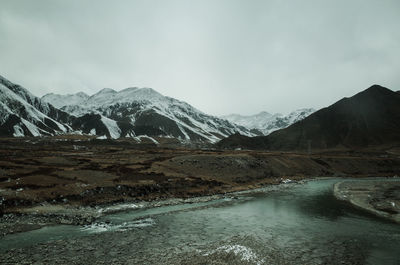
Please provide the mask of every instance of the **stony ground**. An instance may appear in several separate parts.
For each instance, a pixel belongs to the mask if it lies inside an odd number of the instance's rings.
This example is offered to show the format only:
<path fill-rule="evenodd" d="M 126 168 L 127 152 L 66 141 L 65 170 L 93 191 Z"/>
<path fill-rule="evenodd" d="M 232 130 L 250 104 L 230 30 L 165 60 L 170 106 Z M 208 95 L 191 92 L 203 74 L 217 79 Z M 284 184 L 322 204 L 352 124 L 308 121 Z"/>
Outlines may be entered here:
<path fill-rule="evenodd" d="M 355 206 L 363 209 L 378 216 L 400 223 L 400 178 L 394 178 L 392 179 L 373 181 L 369 180 L 365 181 L 345 181 L 336 184 L 334 190 L 335 196 L 339 199 L 347 201 Z"/>

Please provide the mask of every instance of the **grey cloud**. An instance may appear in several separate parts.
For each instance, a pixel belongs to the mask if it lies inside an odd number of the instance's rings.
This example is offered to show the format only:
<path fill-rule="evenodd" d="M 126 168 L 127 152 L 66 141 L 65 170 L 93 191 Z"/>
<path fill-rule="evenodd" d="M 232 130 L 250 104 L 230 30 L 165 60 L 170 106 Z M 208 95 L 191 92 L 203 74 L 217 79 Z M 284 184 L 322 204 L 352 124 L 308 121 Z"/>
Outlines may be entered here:
<path fill-rule="evenodd" d="M 90 94 L 104 87 L 111 87 L 118 90 L 130 86 L 143 86 L 152 87 L 162 93 L 186 101 L 205 112 L 217 115 L 232 113 L 250 114 L 264 110 L 272 112 L 284 112 L 303 107 L 321 108 L 345 96 L 349 96 L 375 83 L 383 85 L 396 90 L 400 90 L 400 30 L 400 2 L 387 0 L 378 1 L 372 0 L 335 1 L 307 0 L 280 1 L 208 0 L 195 1 L 173 0 L 120 1 L 2 0 L 0 12 L 0 74 L 31 89 L 34 94 L 41 95 L 49 92 L 68 93 L 83 91 Z"/>

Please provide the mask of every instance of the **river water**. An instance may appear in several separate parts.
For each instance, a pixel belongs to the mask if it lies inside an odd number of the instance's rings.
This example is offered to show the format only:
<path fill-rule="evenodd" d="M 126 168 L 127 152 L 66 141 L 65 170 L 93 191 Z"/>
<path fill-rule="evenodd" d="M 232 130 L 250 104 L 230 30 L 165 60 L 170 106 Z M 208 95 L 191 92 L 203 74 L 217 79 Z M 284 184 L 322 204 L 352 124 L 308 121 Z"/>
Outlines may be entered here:
<path fill-rule="evenodd" d="M 38 230 L 7 236 L 0 240 L 0 263 L 21 261 L 45 263 L 119 264 L 400 264 L 400 225 L 392 223 L 355 209 L 335 199 L 332 193 L 332 186 L 340 179 L 327 179 L 310 181 L 300 185 L 290 185 L 277 191 L 243 194 L 233 198 L 228 198 L 202 203 L 167 206 L 149 209 L 141 209 L 105 216 L 98 223 L 91 226 L 60 226 L 46 227 Z"/>

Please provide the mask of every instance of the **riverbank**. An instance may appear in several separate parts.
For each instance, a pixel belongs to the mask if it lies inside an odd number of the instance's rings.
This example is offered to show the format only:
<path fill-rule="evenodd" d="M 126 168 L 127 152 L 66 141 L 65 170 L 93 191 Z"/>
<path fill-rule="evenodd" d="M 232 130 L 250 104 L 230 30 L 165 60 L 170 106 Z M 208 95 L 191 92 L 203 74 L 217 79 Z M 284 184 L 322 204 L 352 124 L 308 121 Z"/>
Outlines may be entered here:
<path fill-rule="evenodd" d="M 103 213 L 98 212 L 115 207 L 135 207 L 134 205 L 145 205 L 158 204 L 167 201 L 183 201 L 195 198 L 219 197 L 234 192 L 243 191 L 272 186 L 292 180 L 299 181 L 316 177 L 368 177 L 391 176 L 399 174 L 400 162 L 400 152 L 398 148 L 351 150 L 332 150 L 317 152 L 311 154 L 288 152 L 249 151 L 243 150 L 235 151 L 207 150 L 137 144 L 125 139 L 119 140 L 93 141 L 82 139 L 45 138 L 0 138 L 0 217 L 0 228 L 4 231 L 17 232 L 53 224 L 88 224 Z"/>
<path fill-rule="evenodd" d="M 34 231 L 9 235 L 0 240 L 0 263 L 31 264 L 226 264 L 380 264 L 397 265 L 400 257 L 398 251 L 400 226 L 363 214 L 335 199 L 332 193 L 333 184 L 342 180 L 334 178 L 306 181 L 301 185 L 291 184 L 277 185 L 254 191 L 237 192 L 235 196 L 203 203 L 190 203 L 121 212 L 105 216 L 89 226 L 57 225 Z"/>
<path fill-rule="evenodd" d="M 6 235 L 10 234 L 30 231 L 47 226 L 64 224 L 65 225 L 89 225 L 94 223 L 99 219 L 107 215 L 137 209 L 148 209 L 160 207 L 171 206 L 186 204 L 196 204 L 219 200 L 229 200 L 260 193 L 276 192 L 297 185 L 303 184 L 308 180 L 296 181 L 285 179 L 282 183 L 275 185 L 270 185 L 263 187 L 236 191 L 223 194 L 186 198 L 178 198 L 162 199 L 150 201 L 139 201 L 110 204 L 82 207 L 74 207 L 67 205 L 48 205 L 44 204 L 39 206 L 24 209 L 17 213 L 12 213 L 6 214 L 0 217 L 0 238 Z"/>
<path fill-rule="evenodd" d="M 334 194 L 337 199 L 347 202 L 356 207 L 367 211 L 377 216 L 382 217 L 400 224 L 400 178 L 392 178 L 394 179 L 371 180 L 349 181 L 345 181 L 334 184 Z"/>

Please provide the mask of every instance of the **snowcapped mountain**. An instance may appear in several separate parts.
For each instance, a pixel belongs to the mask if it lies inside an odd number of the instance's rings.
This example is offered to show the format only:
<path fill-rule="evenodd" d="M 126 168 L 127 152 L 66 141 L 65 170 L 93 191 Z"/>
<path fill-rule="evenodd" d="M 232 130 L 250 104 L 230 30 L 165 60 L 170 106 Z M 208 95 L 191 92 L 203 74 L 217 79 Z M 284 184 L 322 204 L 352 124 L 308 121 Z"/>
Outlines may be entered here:
<path fill-rule="evenodd" d="M 227 115 L 221 117 L 231 122 L 238 124 L 245 127 L 250 130 L 256 130 L 260 132 L 264 135 L 267 135 L 274 131 L 285 128 L 305 118 L 311 114 L 315 112 L 315 110 L 311 108 L 304 108 L 292 112 L 287 115 L 279 114 L 281 113 L 271 114 L 265 111 L 254 115 L 247 116 L 235 114 Z"/>
<path fill-rule="evenodd" d="M 146 136 L 174 137 L 186 141 L 215 142 L 223 138 L 236 133 L 248 136 L 265 135 L 279 129 L 285 128 L 294 123 L 303 119 L 315 111 L 314 109 L 300 109 L 286 115 L 263 112 L 252 116 L 230 115 L 220 118 L 205 114 L 185 102 L 165 96 L 150 88 L 142 88 L 132 87 L 117 91 L 110 88 L 105 88 L 91 96 L 82 92 L 67 95 L 47 94 L 40 99 L 21 86 L 15 84 L 0 76 L 0 136 L 33 136 L 52 135 L 70 133 L 82 133 L 95 135 L 101 138 L 112 138 Z"/>
<path fill-rule="evenodd" d="M 137 139 L 148 136 L 174 137 L 186 141 L 215 142 L 232 134 L 239 133 L 249 136 L 254 136 L 249 130 L 242 126 L 237 125 L 223 119 L 208 115 L 196 109 L 187 103 L 165 96 L 150 88 L 129 88 L 119 91 L 106 88 L 93 95 L 89 96 L 82 92 L 68 95 L 47 94 L 40 99 L 31 94 L 28 90 L 0 76 L 0 136 L 40 136 L 70 133 L 82 133 L 94 135 L 104 138 L 136 137 Z"/>
<path fill-rule="evenodd" d="M 58 108 L 60 108 L 66 105 L 78 105 L 89 97 L 86 93 L 82 92 L 79 92 L 75 94 L 59 95 L 57 95 L 53 93 L 49 93 L 45 95 L 41 98 L 43 102 L 47 102 Z"/>
<path fill-rule="evenodd" d="M 168 97 L 164 96 L 151 88 L 143 88 L 131 87 L 117 92 L 109 88 L 105 88 L 77 104 L 67 105 L 61 106 L 61 109 L 79 118 L 84 133 L 95 134 L 100 136 L 104 134 L 108 137 L 114 138 L 125 137 L 133 137 L 140 135 L 174 137 L 184 140 L 215 142 L 234 133 L 239 133 L 250 136 L 254 135 L 244 127 L 216 117 L 208 115 L 196 109 L 187 103 Z M 52 94 L 52 96 L 45 99 L 51 103 L 60 103 L 65 96 Z"/>
<path fill-rule="evenodd" d="M 33 95 L 26 89 L 18 85 L 12 83 L 0 75 L 0 136 L 33 136 L 52 135 L 66 133 L 72 131 L 72 128 L 67 123 L 72 121 L 68 114 L 55 108 L 51 105 L 41 100 Z"/>
<path fill-rule="evenodd" d="M 261 130 L 268 127 L 278 118 L 282 117 L 282 114 L 271 114 L 267 112 L 264 111 L 257 114 L 249 116 L 240 115 L 238 114 L 233 114 L 221 117 L 235 123 L 243 126 L 250 129 L 256 129 Z"/>

